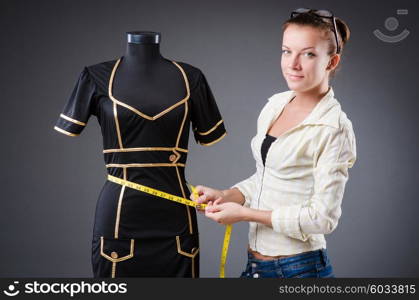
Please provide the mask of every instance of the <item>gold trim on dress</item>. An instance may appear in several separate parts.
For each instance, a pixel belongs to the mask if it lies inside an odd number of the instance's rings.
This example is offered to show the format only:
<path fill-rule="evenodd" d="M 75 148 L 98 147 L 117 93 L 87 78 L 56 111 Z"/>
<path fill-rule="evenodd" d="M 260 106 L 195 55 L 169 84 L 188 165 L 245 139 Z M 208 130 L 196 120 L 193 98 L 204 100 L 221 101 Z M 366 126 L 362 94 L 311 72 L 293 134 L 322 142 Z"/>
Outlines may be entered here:
<path fill-rule="evenodd" d="M 191 216 L 190 212 L 189 207 L 188 205 L 185 205 L 186 207 L 188 218 L 189 227 L 189 231 L 192 235 L 193 232 L 193 228 L 192 223 Z M 176 166 L 176 171 L 180 187 L 181 187 L 181 191 L 184 199 L 185 197 L 186 199 L 186 195 L 184 191 L 181 179 L 178 168 Z"/>
<path fill-rule="evenodd" d="M 115 278 L 116 268 L 116 263 L 127 260 L 128 259 L 133 257 L 134 255 L 134 239 L 131 239 L 130 244 L 130 254 L 127 255 L 122 257 L 117 258 L 114 258 L 105 254 L 103 250 L 104 246 L 104 238 L 102 235 L 100 238 L 100 255 L 104 257 L 108 260 L 112 262 L 112 272 L 111 277 L 114 278 Z"/>
<path fill-rule="evenodd" d="M 198 248 L 194 248 L 192 249 L 192 253 L 188 253 L 182 250 L 181 248 L 180 241 L 180 237 L 178 236 L 176 236 L 177 250 L 178 253 L 182 255 L 186 256 L 192 259 L 192 278 L 195 278 L 195 272 L 194 259 L 199 252 L 199 246 Z"/>
<path fill-rule="evenodd" d="M 176 164 L 181 157 L 181 154 L 179 153 L 174 149 L 173 148 L 172 152 L 175 153 L 170 156 L 174 155 L 175 157 L 176 158 L 172 160 L 172 159 L 173 158 L 169 157 L 170 162 L 171 160 L 173 164 Z"/>
<path fill-rule="evenodd" d="M 179 145 L 180 139 L 184 126 L 188 113 L 188 102 L 185 102 L 185 107 L 184 116 L 179 130 L 176 142 L 176 147 L 180 146 Z"/>
<path fill-rule="evenodd" d="M 61 113 L 60 116 L 62 118 L 74 123 L 82 126 L 86 126 L 86 123 L 79 121 L 75 119 L 73 119 Z"/>
<path fill-rule="evenodd" d="M 186 153 L 188 153 L 188 150 L 186 149 L 181 148 L 177 147 L 175 147 L 175 150 Z"/>
<path fill-rule="evenodd" d="M 188 153 L 188 150 L 186 149 L 175 147 L 134 147 L 136 148 L 132 148 L 112 149 L 107 149 L 103 150 L 103 153 L 122 152 L 127 152 L 146 151 L 172 151 L 176 150 L 181 152 Z"/>
<path fill-rule="evenodd" d="M 118 167 L 116 168 L 125 167 L 167 167 L 174 167 L 178 166 L 181 167 L 185 167 L 185 164 L 179 163 L 174 164 L 170 163 L 143 163 L 145 164 L 137 163 L 133 163 L 129 164 L 108 164 L 107 163 L 106 168 L 113 167 Z"/>
<path fill-rule="evenodd" d="M 61 133 L 62 133 L 69 136 L 79 136 L 79 134 L 75 134 L 64 130 L 56 126 L 54 126 L 54 129 Z"/>
<path fill-rule="evenodd" d="M 200 144 L 206 146 L 210 146 L 216 143 L 222 139 L 227 135 L 227 132 L 225 132 L 222 136 L 215 140 L 209 143 L 205 143 L 199 142 Z"/>
<path fill-rule="evenodd" d="M 152 117 L 145 114 L 133 107 L 115 98 L 112 93 L 112 89 L 114 77 L 118 66 L 121 60 L 121 58 L 119 58 L 115 64 L 111 73 L 108 86 L 108 93 L 109 97 L 113 102 L 125 107 L 129 109 L 144 118 L 153 121 L 180 105 L 186 102 L 190 96 L 190 92 L 189 85 L 186 75 L 184 71 L 176 62 L 172 61 L 171 61 L 174 65 L 178 67 L 182 74 L 185 82 L 187 93 L 185 97 L 181 100 L 169 107 L 163 111 Z"/>
<path fill-rule="evenodd" d="M 223 123 L 223 120 L 220 120 L 218 123 L 209 130 L 205 132 L 200 132 L 195 129 L 196 132 L 200 135 L 207 135 L 214 131 L 217 127 Z"/>
<path fill-rule="evenodd" d="M 120 131 L 119 122 L 117 114 L 117 107 L 116 103 L 113 103 L 113 109 L 115 122 L 117 134 L 119 145 L 122 150 L 123 147 L 122 140 Z"/>
<path fill-rule="evenodd" d="M 188 113 L 188 102 L 185 102 L 185 105 L 184 116 L 182 120 L 181 126 L 180 126 L 176 142 L 176 148 L 180 147 L 179 146 L 180 139 Z M 185 205 L 187 211 L 189 227 L 189 230 L 191 234 L 193 233 L 193 229 L 189 205 Z M 179 183 L 182 193 L 183 197 L 186 198 L 186 196 L 183 187 L 178 168 L 176 166 L 176 170 Z M 177 159 L 173 161 L 174 165 L 179 159 L 181 155 L 175 150 L 172 151 L 177 155 Z M 188 82 L 186 75 L 183 71 L 183 69 L 179 66 L 178 66 L 181 70 L 184 76 L 185 80 L 185 82 Z M 188 85 L 188 89 L 189 91 L 189 87 Z"/>
<path fill-rule="evenodd" d="M 126 186 L 124 184 L 121 189 L 119 198 L 118 203 L 116 219 L 115 226 L 115 231 L 114 236 L 117 240 L 119 233 L 120 213 L 121 211 L 123 197 L 125 189 Z M 123 171 L 123 179 L 126 180 L 127 178 L 126 172 L 127 172 L 126 168 L 124 166 Z"/>

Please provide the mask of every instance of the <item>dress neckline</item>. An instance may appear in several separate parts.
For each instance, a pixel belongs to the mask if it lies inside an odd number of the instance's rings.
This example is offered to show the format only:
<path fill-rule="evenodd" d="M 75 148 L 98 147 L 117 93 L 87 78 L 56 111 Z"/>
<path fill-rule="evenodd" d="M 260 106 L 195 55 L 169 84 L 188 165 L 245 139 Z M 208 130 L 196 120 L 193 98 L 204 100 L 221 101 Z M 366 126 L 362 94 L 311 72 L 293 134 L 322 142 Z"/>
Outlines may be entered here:
<path fill-rule="evenodd" d="M 116 62 L 113 67 L 109 81 L 108 88 L 108 96 L 113 102 L 125 107 L 131 110 L 142 117 L 149 120 L 155 120 L 167 113 L 178 106 L 184 103 L 189 99 L 190 95 L 190 90 L 188 80 L 185 72 L 181 66 L 173 60 L 168 60 L 171 62 L 179 69 L 183 76 L 186 88 L 186 96 L 171 106 L 167 108 L 159 113 L 153 116 L 149 116 L 141 111 L 126 103 L 114 97 L 112 93 L 112 88 L 115 75 L 117 69 L 120 63 L 124 56 L 121 56 Z"/>

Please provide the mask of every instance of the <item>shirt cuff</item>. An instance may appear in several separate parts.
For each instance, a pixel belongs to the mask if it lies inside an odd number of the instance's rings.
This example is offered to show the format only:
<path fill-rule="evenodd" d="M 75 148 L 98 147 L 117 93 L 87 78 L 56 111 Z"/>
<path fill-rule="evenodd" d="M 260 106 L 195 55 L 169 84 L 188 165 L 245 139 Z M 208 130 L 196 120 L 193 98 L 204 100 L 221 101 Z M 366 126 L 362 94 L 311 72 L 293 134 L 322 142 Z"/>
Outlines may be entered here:
<path fill-rule="evenodd" d="M 82 131 L 85 127 L 86 123 L 77 120 L 69 117 L 61 113 L 54 127 L 55 130 L 68 136 L 79 136 Z"/>
<path fill-rule="evenodd" d="M 234 185 L 229 189 L 237 188 L 243 195 L 245 199 L 245 201 L 243 205 L 245 207 L 250 207 L 251 199 L 250 194 L 246 190 L 243 185 L 245 185 L 241 183 L 239 183 Z"/>
<path fill-rule="evenodd" d="M 295 205 L 291 206 L 287 206 L 281 207 L 272 211 L 271 215 L 271 219 L 272 227 L 275 232 L 283 233 L 291 237 L 304 241 L 308 239 L 309 235 L 304 234 L 301 230 L 299 218 L 301 210 L 302 205 Z"/>

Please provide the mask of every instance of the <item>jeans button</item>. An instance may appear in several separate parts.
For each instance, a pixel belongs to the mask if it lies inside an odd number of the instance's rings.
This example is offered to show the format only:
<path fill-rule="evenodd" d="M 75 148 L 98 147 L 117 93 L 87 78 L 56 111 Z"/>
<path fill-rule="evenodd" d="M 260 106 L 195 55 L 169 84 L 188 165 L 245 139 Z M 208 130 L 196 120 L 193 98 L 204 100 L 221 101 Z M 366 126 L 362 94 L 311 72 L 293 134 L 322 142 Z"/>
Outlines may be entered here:
<path fill-rule="evenodd" d="M 254 279 L 255 278 L 259 278 L 259 274 L 258 273 L 254 273 L 256 274 L 253 274 Z"/>

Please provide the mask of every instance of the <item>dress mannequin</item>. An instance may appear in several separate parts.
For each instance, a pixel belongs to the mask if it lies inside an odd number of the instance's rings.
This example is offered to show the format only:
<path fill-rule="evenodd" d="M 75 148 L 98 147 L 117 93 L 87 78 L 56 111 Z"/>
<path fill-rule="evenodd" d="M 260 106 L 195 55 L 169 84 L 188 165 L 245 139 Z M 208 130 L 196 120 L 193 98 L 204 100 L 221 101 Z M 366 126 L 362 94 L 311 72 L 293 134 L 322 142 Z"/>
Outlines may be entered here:
<path fill-rule="evenodd" d="M 160 33 L 152 32 L 128 32 L 128 43 L 125 55 L 117 59 L 84 67 L 73 90 L 58 119 L 54 128 L 67 136 L 78 136 L 87 124 L 91 115 L 96 116 L 103 136 L 103 152 L 107 174 L 186 198 L 189 194 L 184 173 L 187 159 L 189 133 L 191 124 L 195 140 L 202 145 L 209 146 L 221 140 L 226 134 L 223 121 L 210 88 L 203 73 L 197 68 L 189 64 L 165 59 L 159 52 Z M 147 194 L 107 180 L 102 189 L 97 200 L 92 241 L 92 267 L 94 277 L 199 277 L 199 237 L 195 210 L 185 205 Z"/>

